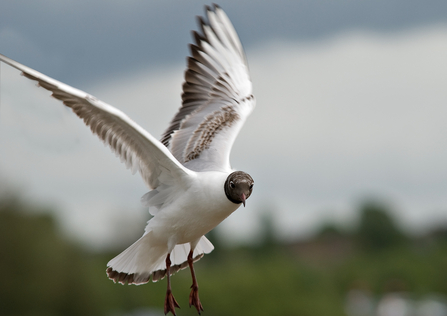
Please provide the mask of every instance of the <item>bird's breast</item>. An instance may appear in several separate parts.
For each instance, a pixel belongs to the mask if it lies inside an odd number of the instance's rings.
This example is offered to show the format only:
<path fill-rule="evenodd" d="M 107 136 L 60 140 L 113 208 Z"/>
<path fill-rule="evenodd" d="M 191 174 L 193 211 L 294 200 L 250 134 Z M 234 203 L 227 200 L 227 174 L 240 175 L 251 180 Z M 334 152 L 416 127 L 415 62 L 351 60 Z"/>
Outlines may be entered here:
<path fill-rule="evenodd" d="M 196 240 L 214 228 L 241 205 L 230 202 L 224 193 L 224 184 L 228 174 L 220 172 L 204 172 L 198 173 L 196 178 L 191 183 L 189 187 L 168 206 L 159 212 L 151 221 L 151 226 L 166 227 L 159 233 L 168 235 L 176 239 L 176 243 L 186 243 Z"/>

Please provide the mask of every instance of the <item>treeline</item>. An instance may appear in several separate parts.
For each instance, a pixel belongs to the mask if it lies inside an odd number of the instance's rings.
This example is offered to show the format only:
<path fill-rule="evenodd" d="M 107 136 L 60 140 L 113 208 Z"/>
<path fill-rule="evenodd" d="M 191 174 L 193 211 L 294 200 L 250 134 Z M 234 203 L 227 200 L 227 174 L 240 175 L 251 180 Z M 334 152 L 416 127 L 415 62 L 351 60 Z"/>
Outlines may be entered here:
<path fill-rule="evenodd" d="M 347 231 L 333 225 L 327 225 L 311 240 L 283 243 L 277 240 L 268 219 L 264 221 L 265 233 L 260 245 L 229 250 L 220 246 L 196 264 L 201 299 L 205 310 L 204 315 L 328 315 L 345 315 L 346 294 L 353 289 L 362 289 L 378 297 L 388 292 L 405 292 L 415 296 L 421 296 L 431 293 L 447 295 L 447 231 L 441 227 L 427 236 L 415 238 L 403 233 L 391 216 L 387 206 L 374 202 L 367 202 L 361 208 L 359 221 L 354 229 Z M 114 253 L 92 253 L 65 238 L 59 231 L 54 219 L 44 210 L 36 210 L 34 206 L 26 205 L 17 199 L 9 198 L 0 201 L 0 315 L 162 315 L 166 281 L 140 286 L 124 286 L 115 284 L 106 278 L 105 265 L 119 250 Z M 177 315 L 196 315 L 195 309 L 188 308 L 190 274 L 183 270 L 173 277 L 173 291 L 181 307 Z M 216 244 L 220 242 L 212 235 Z"/>

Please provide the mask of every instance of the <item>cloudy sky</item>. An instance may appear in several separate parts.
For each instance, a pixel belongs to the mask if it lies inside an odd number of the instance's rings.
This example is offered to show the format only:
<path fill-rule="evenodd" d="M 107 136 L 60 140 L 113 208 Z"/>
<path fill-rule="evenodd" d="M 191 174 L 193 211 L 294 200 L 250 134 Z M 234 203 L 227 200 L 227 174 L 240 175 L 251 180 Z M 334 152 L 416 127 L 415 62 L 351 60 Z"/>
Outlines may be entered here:
<path fill-rule="evenodd" d="M 447 5 L 444 0 L 414 1 L 284 1 L 271 2 L 245 1 L 223 1 L 219 3 L 228 14 L 240 36 L 248 57 L 257 106 L 238 137 L 232 153 L 233 167 L 250 173 L 255 180 L 255 191 L 244 209 L 240 209 L 222 224 L 219 231 L 228 241 L 255 239 L 259 213 L 270 212 L 280 235 L 285 238 L 310 235 L 321 223 L 334 222 L 349 225 L 354 220 L 359 203 L 366 198 L 378 198 L 389 203 L 405 228 L 417 233 L 439 222 L 447 223 Z M 0 15 L 0 53 L 59 80 L 88 92 L 122 110 L 156 137 L 160 136 L 180 104 L 181 86 L 191 29 L 196 29 L 195 16 L 203 14 L 204 1 L 69 1 L 40 0 L 3 3 Z M 53 206 L 66 232 L 93 246 L 109 245 L 133 232 L 138 237 L 149 215 L 138 201 L 147 190 L 138 175 L 133 176 L 75 115 L 7 65 L 1 64 L 0 145 L 0 185 L 2 190 L 14 188 L 31 202 L 36 201 Z"/>

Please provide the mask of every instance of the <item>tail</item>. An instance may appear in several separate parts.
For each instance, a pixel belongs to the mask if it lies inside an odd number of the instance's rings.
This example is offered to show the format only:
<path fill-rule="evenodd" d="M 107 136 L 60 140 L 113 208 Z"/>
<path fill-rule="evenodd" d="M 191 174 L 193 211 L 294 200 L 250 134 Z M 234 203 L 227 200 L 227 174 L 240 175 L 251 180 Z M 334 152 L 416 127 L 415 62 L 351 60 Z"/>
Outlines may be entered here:
<path fill-rule="evenodd" d="M 120 254 L 108 262 L 106 271 L 109 279 L 122 284 L 143 284 L 149 282 L 151 275 L 153 283 L 166 277 L 166 265 L 165 260 L 168 253 L 167 245 L 162 245 L 155 243 L 152 237 L 152 232 L 148 232 Z M 171 275 L 182 269 L 188 267 L 187 259 L 190 249 L 190 244 L 181 244 L 175 246 L 171 253 L 170 257 L 172 264 L 169 271 Z M 205 253 L 210 253 L 214 248 L 210 241 L 204 236 L 202 236 L 194 250 L 193 257 L 195 262 L 202 258 Z"/>

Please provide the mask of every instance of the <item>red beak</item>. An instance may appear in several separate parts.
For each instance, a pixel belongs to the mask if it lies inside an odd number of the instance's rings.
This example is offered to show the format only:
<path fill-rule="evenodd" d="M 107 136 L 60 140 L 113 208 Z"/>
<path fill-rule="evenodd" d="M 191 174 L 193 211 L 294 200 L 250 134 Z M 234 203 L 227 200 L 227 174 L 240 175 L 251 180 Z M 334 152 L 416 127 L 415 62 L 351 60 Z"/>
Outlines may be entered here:
<path fill-rule="evenodd" d="M 242 202 L 245 208 L 245 205 L 246 197 L 244 193 L 242 193 L 241 198 Z"/>

